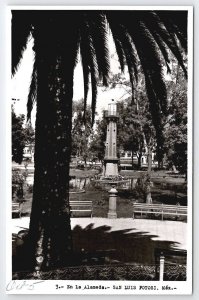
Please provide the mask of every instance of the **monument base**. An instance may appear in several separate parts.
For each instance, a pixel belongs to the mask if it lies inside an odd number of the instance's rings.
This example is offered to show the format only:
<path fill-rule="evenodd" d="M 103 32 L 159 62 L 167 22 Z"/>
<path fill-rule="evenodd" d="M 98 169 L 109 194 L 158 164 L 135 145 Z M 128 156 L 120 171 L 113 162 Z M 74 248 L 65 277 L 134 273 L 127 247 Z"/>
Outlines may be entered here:
<path fill-rule="evenodd" d="M 104 176 L 118 176 L 118 164 L 116 163 L 111 162 L 107 162 L 104 167 L 103 177 Z"/>
<path fill-rule="evenodd" d="M 116 213 L 111 212 L 107 214 L 107 217 L 110 219 L 116 219 L 117 217 L 117 213 L 115 212 Z"/>

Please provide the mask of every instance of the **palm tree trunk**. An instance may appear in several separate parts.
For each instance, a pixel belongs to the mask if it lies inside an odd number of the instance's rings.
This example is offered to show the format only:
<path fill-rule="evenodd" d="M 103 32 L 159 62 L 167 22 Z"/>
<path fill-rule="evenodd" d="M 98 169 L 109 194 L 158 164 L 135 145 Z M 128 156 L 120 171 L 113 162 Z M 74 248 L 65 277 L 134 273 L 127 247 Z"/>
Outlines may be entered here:
<path fill-rule="evenodd" d="M 73 69 L 74 65 L 55 49 L 49 49 L 49 52 L 45 50 L 37 56 L 38 62 L 38 81 L 37 104 L 37 110 L 35 134 L 35 167 L 33 197 L 32 207 L 29 232 L 29 247 L 31 267 L 37 271 L 70 264 L 72 263 L 71 257 L 72 253 L 72 237 L 70 221 L 69 194 L 69 171 L 71 148 L 71 135 L 73 84 Z M 69 47 L 70 50 L 74 51 L 73 49 Z M 70 59 L 72 55 L 68 55 Z"/>

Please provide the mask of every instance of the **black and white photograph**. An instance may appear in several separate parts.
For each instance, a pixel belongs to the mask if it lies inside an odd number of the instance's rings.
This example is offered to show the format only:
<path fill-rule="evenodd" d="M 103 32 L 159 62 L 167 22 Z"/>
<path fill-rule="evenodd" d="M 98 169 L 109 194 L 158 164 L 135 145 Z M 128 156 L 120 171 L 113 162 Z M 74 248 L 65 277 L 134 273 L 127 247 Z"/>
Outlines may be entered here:
<path fill-rule="evenodd" d="M 9 108 L 11 133 L 10 182 L 10 197 L 7 201 L 7 283 L 6 290 L 8 294 L 131 294 L 186 295 L 192 293 L 192 80 L 193 10 L 192 6 L 158 7 L 149 6 L 75 7 L 61 7 L 17 6 L 8 9 L 10 59 Z"/>

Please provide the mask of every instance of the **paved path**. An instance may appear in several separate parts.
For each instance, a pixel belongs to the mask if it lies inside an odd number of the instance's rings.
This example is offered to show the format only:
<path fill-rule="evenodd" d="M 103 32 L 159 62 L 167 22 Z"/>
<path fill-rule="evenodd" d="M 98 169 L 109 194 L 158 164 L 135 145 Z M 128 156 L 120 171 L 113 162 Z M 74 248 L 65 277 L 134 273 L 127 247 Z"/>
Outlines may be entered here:
<path fill-rule="evenodd" d="M 174 243 L 173 248 L 187 250 L 187 223 L 182 222 L 178 221 L 165 221 L 153 220 L 139 219 L 121 218 L 117 219 L 97 218 L 72 218 L 71 223 L 72 229 L 79 226 L 83 230 L 87 227 L 92 224 L 92 229 L 93 229 L 105 226 L 108 227 L 107 232 L 116 232 L 124 230 L 127 230 L 125 234 L 129 234 L 137 232 L 147 236 L 151 236 L 151 239 L 155 241 L 168 241 Z M 17 233 L 21 230 L 29 228 L 29 217 L 23 217 L 20 219 L 18 218 L 12 219 L 11 229 L 13 233 Z"/>

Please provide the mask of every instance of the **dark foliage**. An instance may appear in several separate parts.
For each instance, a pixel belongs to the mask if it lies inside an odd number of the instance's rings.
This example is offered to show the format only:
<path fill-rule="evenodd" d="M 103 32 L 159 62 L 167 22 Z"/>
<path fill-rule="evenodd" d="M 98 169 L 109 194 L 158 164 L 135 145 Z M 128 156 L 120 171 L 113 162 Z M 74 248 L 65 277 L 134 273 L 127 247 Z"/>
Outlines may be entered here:
<path fill-rule="evenodd" d="M 25 135 L 25 133 L 23 129 L 24 115 L 17 116 L 14 111 L 14 109 L 12 109 L 12 160 L 16 162 L 21 164 L 21 163 L 23 159 L 23 152 L 25 145 L 26 140 Z"/>

